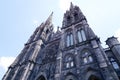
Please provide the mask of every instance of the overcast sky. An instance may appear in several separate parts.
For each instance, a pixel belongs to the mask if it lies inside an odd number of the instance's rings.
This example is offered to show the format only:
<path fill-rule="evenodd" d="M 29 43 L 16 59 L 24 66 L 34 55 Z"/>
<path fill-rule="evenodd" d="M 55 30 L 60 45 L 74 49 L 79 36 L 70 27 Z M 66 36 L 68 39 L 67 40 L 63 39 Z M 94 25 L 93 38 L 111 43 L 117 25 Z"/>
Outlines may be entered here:
<path fill-rule="evenodd" d="M 32 34 L 36 27 L 46 20 L 49 15 L 50 15 L 52 11 L 54 12 L 53 17 L 53 22 L 55 29 L 58 25 L 59 26 L 61 27 L 62 23 L 63 15 L 67 8 L 68 9 L 71 1 L 74 5 L 78 5 L 87 19 L 90 26 L 96 34 L 101 39 L 102 43 L 103 46 L 106 47 L 104 41 L 108 38 L 106 37 L 110 37 L 114 35 L 118 37 L 120 37 L 120 0 L 1 0 L 0 3 L 0 45 L 1 43 L 0 50 L 0 79 L 2 78 L 4 73 L 6 72 L 7 68 L 15 58 L 21 51 L 23 49 L 24 45 Z"/>

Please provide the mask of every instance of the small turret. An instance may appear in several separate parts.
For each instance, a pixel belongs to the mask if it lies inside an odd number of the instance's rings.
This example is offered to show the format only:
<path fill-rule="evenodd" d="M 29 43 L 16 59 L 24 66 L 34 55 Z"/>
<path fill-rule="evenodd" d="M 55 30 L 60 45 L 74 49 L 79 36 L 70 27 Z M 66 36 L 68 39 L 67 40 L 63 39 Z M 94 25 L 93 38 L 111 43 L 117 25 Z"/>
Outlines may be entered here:
<path fill-rule="evenodd" d="M 106 43 L 109 47 L 115 57 L 119 63 L 120 65 L 120 44 L 116 37 L 113 36 L 113 37 L 108 38 L 106 41 Z"/>
<path fill-rule="evenodd" d="M 117 45 L 120 45 L 120 44 L 116 37 L 112 36 L 114 37 L 111 37 L 106 40 L 106 44 L 111 48 Z"/>

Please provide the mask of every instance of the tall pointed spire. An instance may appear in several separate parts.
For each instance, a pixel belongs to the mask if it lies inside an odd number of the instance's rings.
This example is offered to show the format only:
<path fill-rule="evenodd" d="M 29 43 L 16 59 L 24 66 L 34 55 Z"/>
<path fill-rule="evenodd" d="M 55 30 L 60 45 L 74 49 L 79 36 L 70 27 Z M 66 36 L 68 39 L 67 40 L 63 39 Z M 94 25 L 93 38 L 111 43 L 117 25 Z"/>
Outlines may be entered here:
<path fill-rule="evenodd" d="M 72 10 L 74 7 L 73 3 L 71 2 L 70 6 L 70 10 Z"/>
<path fill-rule="evenodd" d="M 47 25 L 48 24 L 52 23 L 53 12 L 52 12 L 46 21 Z"/>

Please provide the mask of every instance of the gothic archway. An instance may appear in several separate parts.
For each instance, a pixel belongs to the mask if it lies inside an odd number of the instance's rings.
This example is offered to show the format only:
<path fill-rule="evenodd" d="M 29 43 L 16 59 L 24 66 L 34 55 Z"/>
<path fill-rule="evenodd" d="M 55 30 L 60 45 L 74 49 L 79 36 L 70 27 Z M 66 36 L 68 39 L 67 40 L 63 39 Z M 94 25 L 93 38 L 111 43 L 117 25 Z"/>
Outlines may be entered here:
<path fill-rule="evenodd" d="M 44 76 L 41 75 L 37 80 L 46 80 Z"/>
<path fill-rule="evenodd" d="M 65 79 L 66 80 L 79 80 L 73 75 L 67 75 Z"/>
<path fill-rule="evenodd" d="M 100 80 L 99 77 L 92 75 L 87 79 L 90 80 Z"/>

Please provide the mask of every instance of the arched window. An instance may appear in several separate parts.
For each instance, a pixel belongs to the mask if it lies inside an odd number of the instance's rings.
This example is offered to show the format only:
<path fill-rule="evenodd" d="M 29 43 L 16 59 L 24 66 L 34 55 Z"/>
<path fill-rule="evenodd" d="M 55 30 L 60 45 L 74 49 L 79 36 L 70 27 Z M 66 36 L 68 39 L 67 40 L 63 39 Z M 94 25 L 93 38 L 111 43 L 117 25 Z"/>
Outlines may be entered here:
<path fill-rule="evenodd" d="M 44 76 L 42 75 L 36 80 L 46 80 Z"/>
<path fill-rule="evenodd" d="M 92 60 L 94 59 L 90 56 L 88 56 L 89 63 L 90 62 L 94 61 Z"/>
<path fill-rule="evenodd" d="M 93 62 L 93 59 L 91 53 L 88 51 L 84 51 L 82 54 L 83 62 L 84 64 Z"/>
<path fill-rule="evenodd" d="M 69 55 L 65 57 L 65 66 L 66 68 L 70 68 L 74 66 L 74 64 L 73 57 Z"/>
<path fill-rule="evenodd" d="M 92 75 L 87 79 L 90 80 L 101 80 L 98 76 Z"/>
<path fill-rule="evenodd" d="M 79 29 L 81 30 L 77 30 L 77 32 L 78 42 L 86 41 L 86 37 L 85 32 L 83 29 Z"/>
<path fill-rule="evenodd" d="M 67 47 L 71 46 L 72 44 L 73 46 L 73 35 L 74 34 L 71 33 L 67 34 L 67 38 L 66 36 L 67 42 Z"/>
<path fill-rule="evenodd" d="M 75 21 L 77 21 L 79 18 L 77 11 L 76 13 L 75 11 L 74 16 Z"/>
<path fill-rule="evenodd" d="M 67 75 L 64 80 L 78 80 L 77 77 L 72 74 L 68 75 Z"/>
<path fill-rule="evenodd" d="M 71 17 L 69 16 L 67 16 L 67 24 L 70 24 L 71 22 Z"/>
<path fill-rule="evenodd" d="M 110 58 L 110 61 L 112 65 L 114 68 L 115 69 L 119 69 L 119 67 L 115 59 L 114 58 Z"/>

